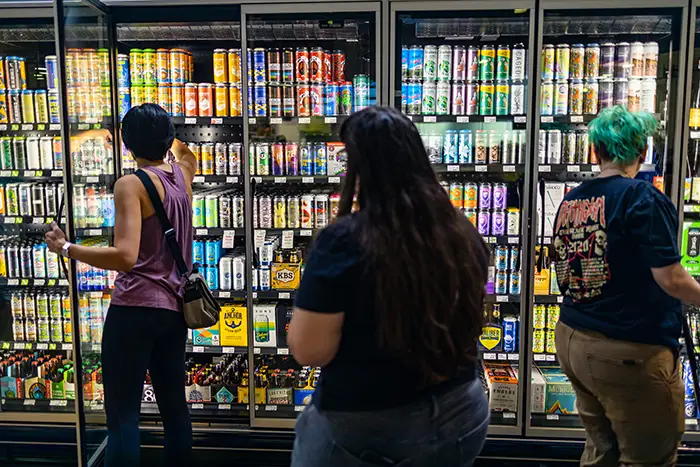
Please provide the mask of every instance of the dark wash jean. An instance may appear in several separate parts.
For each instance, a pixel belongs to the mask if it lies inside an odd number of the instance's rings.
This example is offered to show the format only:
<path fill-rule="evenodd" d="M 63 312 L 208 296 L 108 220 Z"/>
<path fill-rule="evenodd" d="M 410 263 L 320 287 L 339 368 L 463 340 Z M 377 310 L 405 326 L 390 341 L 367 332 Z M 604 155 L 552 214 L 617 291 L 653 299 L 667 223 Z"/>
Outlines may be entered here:
<path fill-rule="evenodd" d="M 295 430 L 296 436 L 292 458 L 292 467 L 471 467 L 482 448 L 486 437 L 489 419 L 488 401 L 478 379 L 438 396 L 434 396 L 407 406 L 380 411 L 352 412 L 321 411 L 313 404 L 308 406 L 298 419 Z"/>
<path fill-rule="evenodd" d="M 151 378 L 164 428 L 165 466 L 187 466 L 192 444 L 192 428 L 184 391 L 183 380 L 185 373 L 185 348 L 187 329 L 182 313 L 164 309 L 141 307 L 131 307 L 111 305 L 104 326 L 102 349 L 102 362 L 108 437 L 105 459 L 105 467 L 140 466 L 140 444 L 139 421 L 143 386 L 147 368 Z"/>

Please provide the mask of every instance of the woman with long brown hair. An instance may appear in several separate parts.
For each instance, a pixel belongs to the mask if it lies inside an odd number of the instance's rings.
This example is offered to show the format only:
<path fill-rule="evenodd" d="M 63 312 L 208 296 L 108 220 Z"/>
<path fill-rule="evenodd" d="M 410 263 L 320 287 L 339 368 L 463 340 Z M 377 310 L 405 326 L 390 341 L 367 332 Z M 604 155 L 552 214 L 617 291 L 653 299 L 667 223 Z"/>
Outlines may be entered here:
<path fill-rule="evenodd" d="M 489 257 L 485 243 L 470 222 L 451 205 L 431 166 L 416 126 L 395 109 L 372 107 L 352 115 L 343 125 L 340 135 L 347 152 L 348 171 L 342 192 L 338 220 L 320 233 L 312 247 L 297 297 L 288 339 L 292 354 L 301 365 L 322 366 L 321 380 L 311 403 L 297 421 L 293 467 L 335 466 L 471 466 L 484 443 L 489 417 L 488 404 L 477 374 L 477 340 L 482 324 L 482 309 Z M 359 203 L 359 211 L 351 214 L 354 197 Z"/>

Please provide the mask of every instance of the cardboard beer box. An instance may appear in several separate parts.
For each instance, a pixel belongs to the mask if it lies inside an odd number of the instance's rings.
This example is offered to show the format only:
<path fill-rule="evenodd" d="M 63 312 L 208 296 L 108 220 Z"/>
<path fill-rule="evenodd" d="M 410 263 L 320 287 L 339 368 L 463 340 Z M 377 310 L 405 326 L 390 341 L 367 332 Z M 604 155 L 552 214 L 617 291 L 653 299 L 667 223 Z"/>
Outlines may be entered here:
<path fill-rule="evenodd" d="M 23 383 L 21 379 L 12 377 L 5 376 L 0 378 L 0 397 L 4 399 L 13 399 L 24 398 L 24 387 Z"/>
<path fill-rule="evenodd" d="M 193 330 L 193 345 L 198 346 L 216 346 L 221 345 L 220 340 L 219 323 L 207 328 Z"/>
<path fill-rule="evenodd" d="M 542 376 L 537 367 L 533 367 L 531 374 L 531 413 L 544 413 L 544 406 L 546 385 Z M 512 367 L 517 379 L 519 377 L 519 369 L 516 367 Z"/>
<path fill-rule="evenodd" d="M 249 386 L 238 386 L 237 390 L 238 400 L 238 404 L 249 404 Z M 266 400 L 266 388 L 255 387 L 255 404 L 264 404 Z"/>
<path fill-rule="evenodd" d="M 299 288 L 301 273 L 301 263 L 273 263 L 271 270 L 271 288 L 274 290 L 295 290 Z"/>
<path fill-rule="evenodd" d="M 277 322 L 277 329 L 278 347 L 288 347 L 287 338 L 288 330 L 291 322 L 293 311 L 293 307 L 290 305 L 286 305 L 281 303 L 276 306 Z"/>
<path fill-rule="evenodd" d="M 247 347 L 247 309 L 245 306 L 233 305 L 226 305 L 221 307 L 219 323 L 220 333 L 221 346 Z"/>
<path fill-rule="evenodd" d="M 576 398 L 574 390 L 567 376 L 563 373 L 559 367 L 541 367 L 539 368 L 546 385 L 545 404 L 545 412 L 555 414 L 574 414 L 578 413 L 576 407 Z"/>
<path fill-rule="evenodd" d="M 518 382 L 517 377 L 512 367 L 508 364 L 487 363 L 482 362 L 484 372 L 484 376 L 490 393 L 489 404 L 491 410 L 500 411 L 508 411 L 517 412 L 517 387 Z"/>
<path fill-rule="evenodd" d="M 254 346 L 259 347 L 277 347 L 277 338 L 275 305 L 265 304 L 259 304 L 254 306 L 254 315 L 253 319 L 254 323 Z"/>
<path fill-rule="evenodd" d="M 24 391 L 24 399 L 35 399 L 39 400 L 48 399 L 48 392 L 47 387 L 51 382 L 43 378 L 35 377 L 30 378 L 23 379 Z"/>
<path fill-rule="evenodd" d="M 546 246 L 541 246 L 539 245 L 535 247 L 535 271 L 534 294 L 537 295 L 549 295 L 550 291 L 550 282 L 551 278 L 550 275 L 549 248 Z M 543 267 L 539 269 L 540 259 L 540 255 L 544 255 L 544 260 L 542 261 Z"/>
<path fill-rule="evenodd" d="M 329 176 L 338 176 L 345 175 L 347 170 L 347 156 L 344 150 L 344 144 L 340 142 L 329 142 L 327 145 L 327 172 Z"/>

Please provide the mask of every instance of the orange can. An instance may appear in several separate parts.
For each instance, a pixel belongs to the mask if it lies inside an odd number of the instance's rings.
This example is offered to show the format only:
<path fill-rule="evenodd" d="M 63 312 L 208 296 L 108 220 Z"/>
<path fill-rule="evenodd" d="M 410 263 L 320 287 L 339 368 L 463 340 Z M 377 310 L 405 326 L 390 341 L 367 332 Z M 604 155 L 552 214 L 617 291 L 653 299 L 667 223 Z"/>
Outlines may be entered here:
<path fill-rule="evenodd" d="M 217 117 L 224 117 L 229 116 L 229 100 L 228 85 L 224 83 L 217 83 L 215 87 L 215 92 L 216 114 Z"/>
<path fill-rule="evenodd" d="M 200 83 L 198 89 L 198 96 L 199 116 L 204 117 L 209 117 L 213 116 L 213 91 L 212 84 L 208 83 Z"/>
<path fill-rule="evenodd" d="M 185 54 L 179 49 L 171 49 L 169 58 L 171 83 L 174 84 L 185 84 L 185 77 L 182 72 L 183 70 L 183 63 L 186 59 Z"/>
<path fill-rule="evenodd" d="M 171 89 L 169 84 L 162 83 L 158 87 L 158 105 L 164 109 L 168 114 L 172 114 L 171 93 Z"/>
<path fill-rule="evenodd" d="M 185 116 L 190 117 L 198 116 L 198 93 L 197 84 L 193 83 L 187 83 L 185 86 L 185 109 L 184 107 Z"/>
<path fill-rule="evenodd" d="M 228 59 L 226 49 L 215 49 L 213 52 L 213 58 L 214 80 L 215 83 L 226 83 L 228 74 L 227 71 L 228 64 L 227 63 Z"/>
<path fill-rule="evenodd" d="M 187 80 L 188 82 L 193 80 L 194 74 L 194 65 L 193 56 L 191 52 L 189 51 L 185 51 L 185 52 L 187 59 Z"/>
<path fill-rule="evenodd" d="M 228 49 L 228 71 L 229 83 L 241 83 L 241 49 Z"/>
<path fill-rule="evenodd" d="M 156 66 L 157 80 L 159 84 L 170 83 L 170 71 L 169 50 L 167 49 L 161 48 L 156 50 Z"/>
<path fill-rule="evenodd" d="M 181 85 L 174 85 L 170 88 L 172 89 L 171 96 L 172 116 L 177 117 L 184 116 L 184 107 L 183 103 L 184 91 L 184 87 Z"/>
<path fill-rule="evenodd" d="M 241 90 L 240 85 L 236 83 L 232 83 L 229 88 L 230 110 L 229 114 L 233 117 L 237 117 L 241 116 L 241 110 L 242 106 L 241 99 Z"/>

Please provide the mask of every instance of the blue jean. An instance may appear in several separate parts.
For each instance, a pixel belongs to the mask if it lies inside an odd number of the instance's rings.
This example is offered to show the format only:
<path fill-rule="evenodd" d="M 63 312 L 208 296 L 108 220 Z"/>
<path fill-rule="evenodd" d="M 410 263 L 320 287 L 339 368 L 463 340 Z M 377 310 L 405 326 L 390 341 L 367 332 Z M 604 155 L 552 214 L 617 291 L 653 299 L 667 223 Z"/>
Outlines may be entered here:
<path fill-rule="evenodd" d="M 471 467 L 483 446 L 488 428 L 489 416 L 488 402 L 480 382 L 475 380 L 440 396 L 435 396 L 410 405 L 386 410 L 361 412 L 341 412 L 321 411 L 314 405 L 308 406 L 298 419 L 295 430 L 296 434 L 291 467 Z"/>
<path fill-rule="evenodd" d="M 192 427 L 183 387 L 183 380 L 185 373 L 185 346 L 187 330 L 182 313 L 157 308 L 113 306 L 109 310 L 104 327 L 102 347 L 102 362 L 108 437 L 105 459 L 105 467 L 140 466 L 140 446 L 139 421 L 143 386 L 147 368 L 151 378 L 164 428 L 165 466 L 187 466 L 192 444 Z"/>

